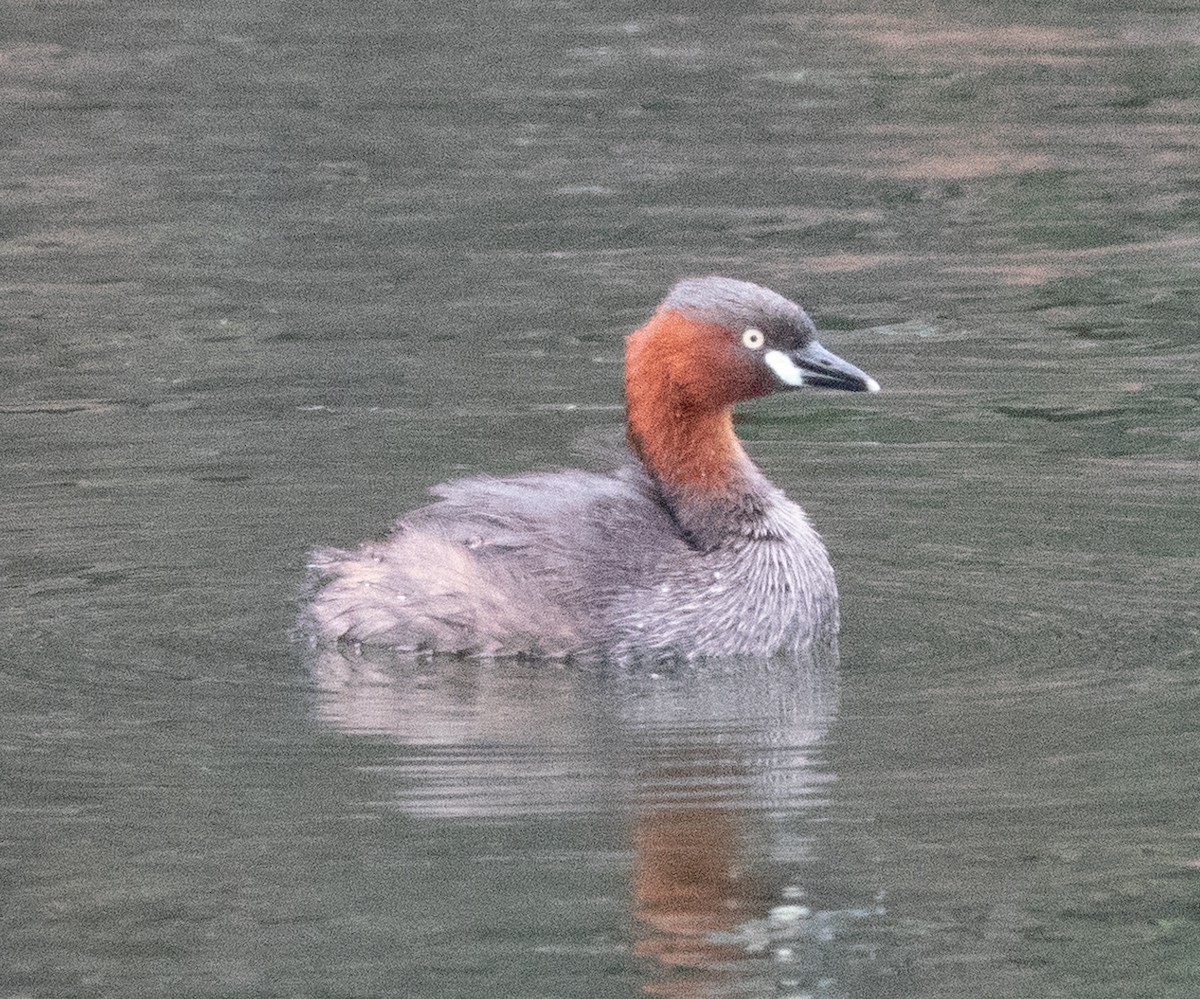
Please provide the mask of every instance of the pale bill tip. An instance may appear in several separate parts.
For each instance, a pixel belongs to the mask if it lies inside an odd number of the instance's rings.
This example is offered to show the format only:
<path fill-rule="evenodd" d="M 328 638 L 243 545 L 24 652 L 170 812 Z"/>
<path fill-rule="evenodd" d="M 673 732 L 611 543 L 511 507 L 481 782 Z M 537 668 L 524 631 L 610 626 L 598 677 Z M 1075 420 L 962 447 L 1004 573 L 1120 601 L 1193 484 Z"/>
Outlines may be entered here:
<path fill-rule="evenodd" d="M 866 375 L 865 382 L 866 391 L 870 393 L 878 393 L 881 389 L 880 384 L 874 379 Z"/>

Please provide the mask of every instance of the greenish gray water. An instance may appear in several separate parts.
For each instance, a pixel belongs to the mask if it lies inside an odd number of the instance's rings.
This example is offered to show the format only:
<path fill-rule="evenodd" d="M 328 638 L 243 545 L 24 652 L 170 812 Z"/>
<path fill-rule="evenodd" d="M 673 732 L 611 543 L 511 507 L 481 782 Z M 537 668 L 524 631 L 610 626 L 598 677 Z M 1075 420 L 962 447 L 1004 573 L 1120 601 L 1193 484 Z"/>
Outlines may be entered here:
<path fill-rule="evenodd" d="M 1200 986 L 1200 737 L 1200 555 L 1197 304 L 1200 300 L 1200 9 L 1190 5 L 748 5 L 717 7 L 493 3 L 481 7 L 109 4 L 9 3 L 0 35 L 0 423 L 4 440 L 0 514 L 0 996 L 595 996 L 1193 997 Z M 457 474 L 561 467 L 618 423 L 621 341 L 680 275 L 715 271 L 758 280 L 807 304 L 830 346 L 881 380 L 881 396 L 795 395 L 745 406 L 738 427 L 764 470 L 807 508 L 829 542 L 843 594 L 841 660 L 772 671 L 750 662 L 650 676 L 591 668 L 317 656 L 291 635 L 308 548 L 376 536 L 432 484 Z"/>

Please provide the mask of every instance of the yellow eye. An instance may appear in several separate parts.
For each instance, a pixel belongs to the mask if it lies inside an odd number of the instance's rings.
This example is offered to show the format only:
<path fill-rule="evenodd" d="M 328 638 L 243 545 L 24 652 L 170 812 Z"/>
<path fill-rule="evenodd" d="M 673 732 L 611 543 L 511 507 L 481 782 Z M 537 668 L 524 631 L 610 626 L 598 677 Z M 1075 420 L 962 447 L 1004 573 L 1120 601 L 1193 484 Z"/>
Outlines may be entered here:
<path fill-rule="evenodd" d="M 742 335 L 742 341 L 745 347 L 754 350 L 760 349 L 763 345 L 765 340 L 764 335 L 758 328 L 747 328 Z"/>

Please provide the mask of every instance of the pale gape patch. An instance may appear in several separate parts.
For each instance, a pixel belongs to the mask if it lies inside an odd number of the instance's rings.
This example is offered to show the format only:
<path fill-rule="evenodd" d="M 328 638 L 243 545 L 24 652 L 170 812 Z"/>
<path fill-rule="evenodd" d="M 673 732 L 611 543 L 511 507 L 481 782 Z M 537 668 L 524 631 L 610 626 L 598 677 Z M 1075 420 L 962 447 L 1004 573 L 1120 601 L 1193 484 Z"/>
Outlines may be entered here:
<path fill-rule="evenodd" d="M 798 387 L 804 384 L 805 379 L 802 371 L 792 360 L 788 355 L 778 350 L 771 350 L 763 355 L 763 360 L 779 379 L 784 384 Z"/>

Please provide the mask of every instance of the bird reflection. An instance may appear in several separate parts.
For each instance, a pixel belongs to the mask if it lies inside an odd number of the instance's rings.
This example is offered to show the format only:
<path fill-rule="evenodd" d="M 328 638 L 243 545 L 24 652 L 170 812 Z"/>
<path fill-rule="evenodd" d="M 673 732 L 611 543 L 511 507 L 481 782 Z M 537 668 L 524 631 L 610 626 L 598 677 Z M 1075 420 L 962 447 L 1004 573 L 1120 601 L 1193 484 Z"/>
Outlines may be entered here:
<path fill-rule="evenodd" d="M 717 969 L 724 963 L 748 956 L 744 946 L 729 939 L 740 923 L 750 916 L 743 900 L 740 830 L 736 815 L 728 809 L 681 808 L 647 812 L 639 817 L 634 833 L 633 912 L 646 931 L 634 948 L 637 955 L 652 958 L 668 969 Z M 649 984 L 646 990 L 655 994 L 689 996 L 691 978 L 674 984 Z"/>
<path fill-rule="evenodd" d="M 763 928 L 783 897 L 762 871 L 764 855 L 796 860 L 796 825 L 819 804 L 821 788 L 831 777 L 819 766 L 821 741 L 837 711 L 836 649 L 824 647 L 798 660 L 740 660 L 695 664 L 663 671 L 391 656 L 375 652 L 360 657 L 323 649 L 314 660 L 318 712 L 326 724 L 346 732 L 384 736 L 408 747 L 395 767 L 394 807 L 412 815 L 445 819 L 595 813 L 598 808 L 629 816 L 631 864 L 630 910 L 638 927 L 632 951 L 647 962 L 646 993 L 690 998 L 721 994 L 720 983 L 771 946 Z M 790 816 L 792 838 L 784 847 L 771 844 L 782 817 Z"/>

